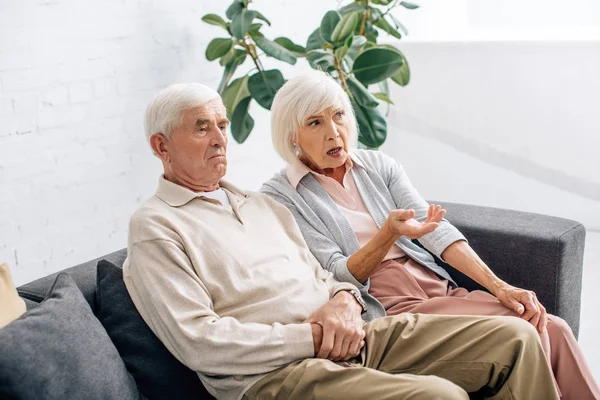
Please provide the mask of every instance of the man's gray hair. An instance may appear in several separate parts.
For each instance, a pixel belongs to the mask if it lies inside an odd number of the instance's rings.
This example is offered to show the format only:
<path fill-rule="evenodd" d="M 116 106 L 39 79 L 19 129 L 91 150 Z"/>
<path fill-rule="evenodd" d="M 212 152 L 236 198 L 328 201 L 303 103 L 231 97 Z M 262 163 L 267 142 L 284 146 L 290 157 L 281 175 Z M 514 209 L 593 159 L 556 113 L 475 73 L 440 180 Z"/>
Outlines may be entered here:
<path fill-rule="evenodd" d="M 144 120 L 144 127 L 147 140 L 149 144 L 152 135 L 160 133 L 168 137 L 183 123 L 183 112 L 187 110 L 199 107 L 220 96 L 216 91 L 204 85 L 197 83 L 182 83 L 170 85 L 156 94 L 155 94 L 146 108 Z"/>
<path fill-rule="evenodd" d="M 307 118 L 312 115 L 320 113 L 332 106 L 342 106 L 348 118 L 352 118 L 349 136 L 349 146 L 352 148 L 356 147 L 358 136 L 358 129 L 356 120 L 349 97 L 339 84 L 325 73 L 321 71 L 311 71 L 300 75 L 286 82 L 277 93 L 273 101 L 271 109 L 271 130 L 273 146 L 278 154 L 288 163 L 293 165 L 299 163 L 296 145 L 298 128 L 305 123 Z"/>

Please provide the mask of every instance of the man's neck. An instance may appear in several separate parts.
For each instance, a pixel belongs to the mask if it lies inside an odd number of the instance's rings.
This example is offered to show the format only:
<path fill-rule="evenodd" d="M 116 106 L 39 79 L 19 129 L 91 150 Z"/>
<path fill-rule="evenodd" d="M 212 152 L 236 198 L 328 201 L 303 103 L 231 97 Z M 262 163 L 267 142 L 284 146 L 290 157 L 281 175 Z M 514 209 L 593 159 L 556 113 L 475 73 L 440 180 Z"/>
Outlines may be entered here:
<path fill-rule="evenodd" d="M 192 182 L 183 178 L 179 178 L 171 176 L 164 172 L 164 178 L 169 181 L 186 188 L 194 192 L 209 192 L 214 191 L 220 188 L 219 181 L 208 183 L 204 183 Z"/>

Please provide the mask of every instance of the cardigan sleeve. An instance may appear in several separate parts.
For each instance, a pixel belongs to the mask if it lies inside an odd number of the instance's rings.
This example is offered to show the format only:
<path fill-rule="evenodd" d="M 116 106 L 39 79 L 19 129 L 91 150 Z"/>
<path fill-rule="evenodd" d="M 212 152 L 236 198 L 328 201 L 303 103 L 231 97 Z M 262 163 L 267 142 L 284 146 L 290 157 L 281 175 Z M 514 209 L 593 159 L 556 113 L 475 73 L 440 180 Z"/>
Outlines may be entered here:
<path fill-rule="evenodd" d="M 420 222 L 424 222 L 427 217 L 428 209 L 429 205 L 412 185 L 403 167 L 390 157 L 380 152 L 380 172 L 398 209 L 415 209 L 415 219 Z M 460 231 L 444 218 L 436 230 L 418 239 L 421 244 L 435 255 L 441 259 L 441 255 L 448 246 L 459 240 L 467 241 Z"/>
<path fill-rule="evenodd" d="M 362 283 L 355 278 L 353 274 L 349 271 L 347 264 L 349 257 L 345 255 L 339 245 L 329 237 L 321 232 L 312 225 L 307 220 L 298 209 L 286 196 L 265 186 L 260 190 L 288 208 L 294 217 L 307 244 L 310 250 L 322 267 L 333 274 L 334 279 L 340 282 L 347 282 L 352 284 L 361 290 L 369 288 L 369 280 Z"/>

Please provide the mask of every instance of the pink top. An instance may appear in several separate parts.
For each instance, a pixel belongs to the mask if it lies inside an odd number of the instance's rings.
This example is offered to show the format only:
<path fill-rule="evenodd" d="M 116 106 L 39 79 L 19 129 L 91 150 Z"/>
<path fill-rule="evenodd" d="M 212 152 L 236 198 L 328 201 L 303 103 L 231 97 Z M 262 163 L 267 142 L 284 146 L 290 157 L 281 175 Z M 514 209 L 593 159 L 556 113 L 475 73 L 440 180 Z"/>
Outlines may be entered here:
<path fill-rule="evenodd" d="M 311 172 L 314 176 L 338 206 L 343 215 L 346 217 L 357 238 L 361 248 L 369 242 L 378 232 L 380 228 L 376 224 L 372 217 L 369 213 L 357 188 L 353 176 L 349 171 L 353 166 L 353 162 L 360 166 L 360 160 L 353 158 L 351 154 L 347 159 L 346 164 L 346 172 L 343 179 L 343 186 L 334 179 L 313 171 L 303 164 L 297 166 L 288 164 L 286 168 L 286 174 L 291 185 L 295 189 L 302 177 Z M 405 254 L 395 243 L 385 257 L 383 261 L 403 257 Z"/>

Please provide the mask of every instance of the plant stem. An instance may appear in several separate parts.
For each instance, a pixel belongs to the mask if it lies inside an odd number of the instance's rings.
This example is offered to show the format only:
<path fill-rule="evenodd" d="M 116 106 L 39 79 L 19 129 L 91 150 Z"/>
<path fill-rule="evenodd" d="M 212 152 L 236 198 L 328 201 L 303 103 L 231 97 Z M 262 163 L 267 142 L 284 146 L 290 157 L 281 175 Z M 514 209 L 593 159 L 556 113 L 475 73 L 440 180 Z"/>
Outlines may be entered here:
<path fill-rule="evenodd" d="M 370 14 L 369 3 L 370 0 L 366 0 L 366 4 L 367 8 L 365 11 L 363 15 L 363 18 L 361 22 L 361 25 L 359 34 L 363 36 L 365 35 L 365 28 L 366 22 L 369 17 Z"/>
<path fill-rule="evenodd" d="M 335 63 L 335 67 L 339 77 L 342 88 L 348 93 L 349 93 L 349 91 L 346 85 L 345 78 L 343 71 L 342 71 L 340 63 L 337 57 L 334 56 Z"/>
<path fill-rule="evenodd" d="M 251 57 L 258 71 L 262 73 L 263 70 L 262 65 L 259 60 L 257 56 L 253 50 L 250 46 L 246 41 L 248 37 L 247 35 L 246 37 L 243 41 L 242 39 L 242 44 L 246 51 Z"/>

